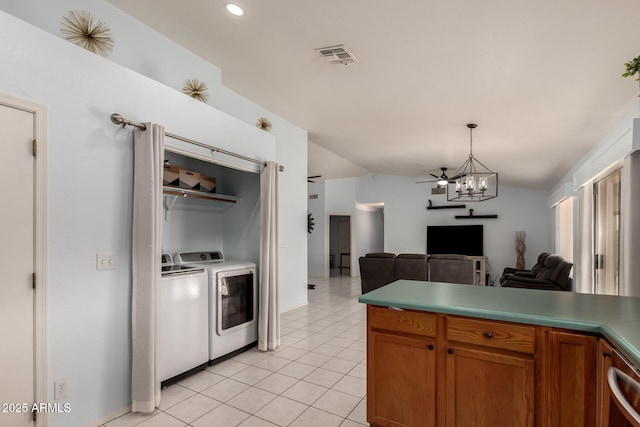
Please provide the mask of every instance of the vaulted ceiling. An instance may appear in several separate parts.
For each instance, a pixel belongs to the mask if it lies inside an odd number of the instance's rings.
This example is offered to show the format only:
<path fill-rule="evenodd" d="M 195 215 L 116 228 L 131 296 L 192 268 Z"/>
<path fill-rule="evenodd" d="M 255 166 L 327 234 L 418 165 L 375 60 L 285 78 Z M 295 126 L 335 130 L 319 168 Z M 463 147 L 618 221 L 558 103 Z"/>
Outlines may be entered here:
<path fill-rule="evenodd" d="M 625 62 L 639 55 L 638 22 L 640 3 L 636 0 L 486 0 L 451 0 L 447 1 L 385 0 L 237 0 L 246 12 L 241 18 L 229 15 L 222 0 L 109 0 L 113 4 L 198 55 L 221 68 L 224 85 L 308 131 L 310 141 L 320 146 L 310 150 L 309 174 L 326 178 L 366 172 L 424 176 L 444 166 L 454 170 L 469 156 L 468 122 L 480 124 L 474 132 L 474 156 L 499 174 L 502 183 L 537 188 L 550 188 L 633 106 L 640 91 L 634 79 L 621 79 Z M 345 65 L 329 65 L 315 49 L 344 44 L 359 62 Z M 341 170 L 332 159 L 332 152 L 346 159 Z"/>

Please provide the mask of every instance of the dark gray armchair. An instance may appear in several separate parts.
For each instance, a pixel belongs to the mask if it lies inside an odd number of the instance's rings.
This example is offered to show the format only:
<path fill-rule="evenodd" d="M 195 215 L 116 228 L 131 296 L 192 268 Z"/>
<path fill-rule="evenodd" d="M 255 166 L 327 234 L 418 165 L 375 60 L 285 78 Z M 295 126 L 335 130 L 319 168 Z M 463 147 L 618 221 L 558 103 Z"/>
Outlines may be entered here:
<path fill-rule="evenodd" d="M 507 275 L 502 284 L 503 287 L 508 287 L 547 290 L 566 291 L 570 291 L 572 287 L 572 282 L 569 276 L 573 265 L 557 255 L 548 255 L 544 260 L 544 264 L 536 273 L 532 278 L 531 273 L 521 274 L 517 273 Z"/>
<path fill-rule="evenodd" d="M 362 294 L 366 293 L 390 283 L 396 280 L 395 265 L 396 255 L 392 253 L 367 253 L 364 257 L 360 257 L 359 260 Z"/>
<path fill-rule="evenodd" d="M 512 268 L 508 267 L 503 270 L 503 274 L 499 280 L 501 286 L 509 276 L 516 274 L 519 276 L 524 277 L 535 278 L 536 274 L 544 267 L 544 262 L 549 255 L 552 255 L 548 252 L 543 252 L 538 256 L 537 263 L 529 270 Z"/>

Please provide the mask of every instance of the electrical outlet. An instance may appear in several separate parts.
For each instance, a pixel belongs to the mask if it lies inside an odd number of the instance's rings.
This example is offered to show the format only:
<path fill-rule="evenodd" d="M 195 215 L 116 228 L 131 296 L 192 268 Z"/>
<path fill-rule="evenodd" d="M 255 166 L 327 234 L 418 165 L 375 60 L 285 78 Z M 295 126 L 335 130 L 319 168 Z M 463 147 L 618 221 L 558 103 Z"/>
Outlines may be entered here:
<path fill-rule="evenodd" d="M 116 254 L 96 254 L 96 270 L 116 269 Z"/>
<path fill-rule="evenodd" d="M 69 383 L 67 378 L 63 378 L 65 379 L 61 379 L 54 382 L 54 400 L 58 400 L 69 396 Z"/>

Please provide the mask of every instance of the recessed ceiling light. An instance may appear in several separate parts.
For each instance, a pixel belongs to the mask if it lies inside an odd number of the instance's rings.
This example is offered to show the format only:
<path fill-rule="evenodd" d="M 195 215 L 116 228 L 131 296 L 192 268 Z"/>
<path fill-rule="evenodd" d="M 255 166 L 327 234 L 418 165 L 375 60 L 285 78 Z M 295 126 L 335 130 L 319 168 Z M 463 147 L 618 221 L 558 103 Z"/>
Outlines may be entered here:
<path fill-rule="evenodd" d="M 244 14 L 244 10 L 239 6 L 235 4 L 231 3 L 227 3 L 226 6 L 226 10 L 227 8 L 228 12 L 235 16 L 243 16 Z"/>

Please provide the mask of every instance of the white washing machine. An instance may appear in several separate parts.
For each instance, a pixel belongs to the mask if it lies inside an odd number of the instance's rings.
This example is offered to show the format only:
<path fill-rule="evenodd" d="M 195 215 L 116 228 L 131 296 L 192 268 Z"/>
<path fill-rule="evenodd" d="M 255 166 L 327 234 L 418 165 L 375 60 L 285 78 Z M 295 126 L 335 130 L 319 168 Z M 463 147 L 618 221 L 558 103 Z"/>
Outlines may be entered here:
<path fill-rule="evenodd" d="M 208 275 L 204 268 L 173 265 L 171 256 L 167 254 L 162 254 L 162 272 L 159 321 L 160 342 L 159 347 L 159 373 L 161 382 L 168 380 L 177 380 L 184 376 L 206 367 L 209 361 L 208 294 Z"/>
<path fill-rule="evenodd" d="M 247 261 L 233 261 L 225 260 L 223 254 L 217 250 L 212 252 L 183 252 L 175 255 L 175 262 L 182 265 L 202 267 L 208 271 L 209 297 L 209 355 L 210 363 L 216 363 L 254 346 L 257 342 L 257 304 L 258 306 L 256 267 L 255 263 Z"/>

